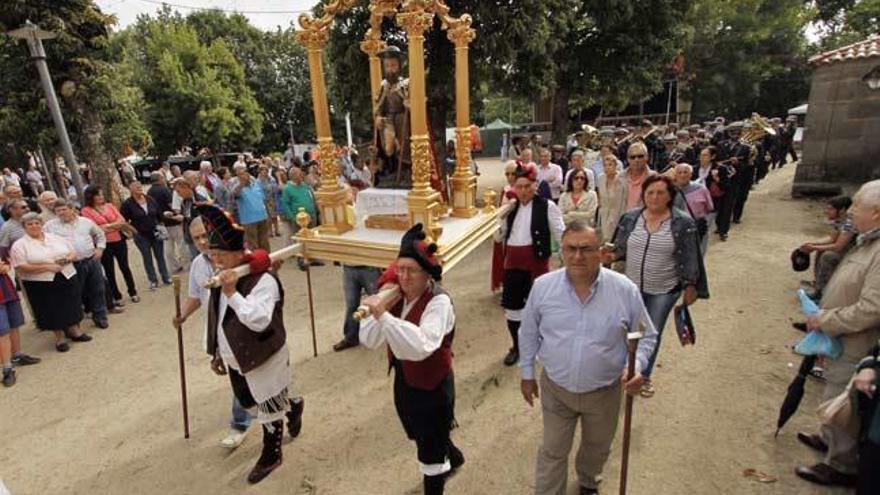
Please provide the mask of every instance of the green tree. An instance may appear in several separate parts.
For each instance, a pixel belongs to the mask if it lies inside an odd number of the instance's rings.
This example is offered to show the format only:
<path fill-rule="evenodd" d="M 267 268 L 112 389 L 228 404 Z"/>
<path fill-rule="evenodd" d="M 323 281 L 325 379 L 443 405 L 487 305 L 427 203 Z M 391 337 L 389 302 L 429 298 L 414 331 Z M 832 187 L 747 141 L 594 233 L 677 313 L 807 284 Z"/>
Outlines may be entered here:
<path fill-rule="evenodd" d="M 665 73 L 683 39 L 684 18 L 688 3 L 684 0 L 645 0 L 637 2 L 621 2 L 617 0 L 583 0 L 569 3 L 569 8 L 553 13 L 559 17 L 557 34 L 560 42 L 548 48 L 548 57 L 556 62 L 551 68 L 552 82 L 550 86 L 553 96 L 553 139 L 560 142 L 571 130 L 570 109 L 572 102 L 597 104 L 607 109 L 624 108 L 628 103 L 649 97 L 661 88 Z"/>
<path fill-rule="evenodd" d="M 693 3 L 688 14 L 688 25 L 692 26 L 689 45 L 685 51 L 686 71 L 689 82 L 683 90 L 693 101 L 693 116 L 699 118 L 722 115 L 732 118 L 744 118 L 756 110 L 765 115 L 783 115 L 787 109 L 803 102 L 808 93 L 809 69 L 807 65 L 807 43 L 804 30 L 807 19 L 804 3 L 800 0 L 730 0 L 722 2 L 704 0 Z"/>
<path fill-rule="evenodd" d="M 814 18 L 815 26 L 820 33 L 821 39 L 816 48 L 818 52 L 829 50 L 860 41 L 872 35 L 880 34 L 880 0 L 829 0 L 831 1 L 816 2 L 816 6 Z"/>
<path fill-rule="evenodd" d="M 209 44 L 222 39 L 244 68 L 245 81 L 261 108 L 263 117 L 262 140 L 258 148 L 261 152 L 277 151 L 285 148 L 290 136 L 289 121 L 297 140 L 301 141 L 314 136 L 307 58 L 304 50 L 296 41 L 293 27 L 269 32 L 262 31 L 250 24 L 247 18 L 240 14 L 229 15 L 216 10 L 194 12 L 185 17 L 185 22 L 194 28 L 202 43 Z"/>
<path fill-rule="evenodd" d="M 120 157 L 130 147 L 144 152 L 151 146 L 151 137 L 141 116 L 144 106 L 142 96 L 132 82 L 131 74 L 113 65 L 108 47 L 108 27 L 114 22 L 113 18 L 102 13 L 92 2 L 85 0 L 61 0 L 50 2 L 31 2 L 23 0 L 5 1 L 0 17 L 0 31 L 4 32 L 21 26 L 27 19 L 38 20 L 42 28 L 56 32 L 57 38 L 46 42 L 47 61 L 78 158 L 90 166 L 98 183 L 113 195 L 119 191 L 118 176 L 115 172 L 114 159 Z M 20 165 L 24 152 L 44 148 L 50 156 L 57 147 L 57 139 L 36 71 L 23 42 L 0 35 L 0 101 L 0 141 L 5 145 L 1 152 L 4 158 Z"/>
<path fill-rule="evenodd" d="M 146 115 L 159 154 L 169 154 L 183 145 L 206 146 L 216 151 L 247 149 L 259 143 L 262 136 L 263 116 L 259 105 L 245 81 L 244 68 L 230 50 L 225 40 L 219 39 L 204 44 L 193 27 L 183 22 L 182 18 L 166 9 L 155 18 L 141 17 L 132 29 L 132 35 L 126 38 L 128 45 L 121 51 L 125 56 L 125 61 L 133 70 L 148 103 Z"/>

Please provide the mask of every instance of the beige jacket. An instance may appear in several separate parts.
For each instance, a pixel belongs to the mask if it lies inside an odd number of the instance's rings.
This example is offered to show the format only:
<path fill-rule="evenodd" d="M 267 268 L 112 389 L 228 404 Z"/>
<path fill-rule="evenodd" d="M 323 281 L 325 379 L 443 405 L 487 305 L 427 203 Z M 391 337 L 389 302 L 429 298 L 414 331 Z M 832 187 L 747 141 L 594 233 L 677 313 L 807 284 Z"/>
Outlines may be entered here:
<path fill-rule="evenodd" d="M 844 358 L 857 361 L 867 354 L 880 337 L 880 231 L 876 230 L 865 235 L 860 243 L 848 252 L 838 266 L 823 293 L 819 318 L 820 327 L 829 335 L 839 337 L 843 347 Z"/>

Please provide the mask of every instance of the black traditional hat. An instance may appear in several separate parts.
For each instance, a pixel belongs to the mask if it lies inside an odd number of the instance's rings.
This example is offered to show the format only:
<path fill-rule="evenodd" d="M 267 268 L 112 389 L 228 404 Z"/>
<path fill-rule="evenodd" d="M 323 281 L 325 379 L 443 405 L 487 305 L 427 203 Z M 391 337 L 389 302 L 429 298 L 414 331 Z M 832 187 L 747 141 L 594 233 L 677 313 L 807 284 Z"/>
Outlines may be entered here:
<path fill-rule="evenodd" d="M 377 54 L 380 59 L 391 58 L 396 58 L 402 61 L 405 57 L 405 53 L 396 46 L 390 45 L 384 49 L 378 52 Z"/>
<path fill-rule="evenodd" d="M 219 207 L 215 205 L 207 203 L 197 203 L 195 206 L 197 213 L 202 217 L 208 237 L 209 247 L 213 249 L 217 249 L 225 251 L 240 251 L 244 250 L 244 229 L 239 225 L 235 221 L 231 214 Z"/>
<path fill-rule="evenodd" d="M 402 238 L 398 258 L 413 258 L 433 279 L 439 281 L 442 277 L 442 267 L 435 255 L 438 249 L 436 243 L 428 243 L 425 241 L 426 237 L 422 224 L 418 223 L 406 232 Z"/>

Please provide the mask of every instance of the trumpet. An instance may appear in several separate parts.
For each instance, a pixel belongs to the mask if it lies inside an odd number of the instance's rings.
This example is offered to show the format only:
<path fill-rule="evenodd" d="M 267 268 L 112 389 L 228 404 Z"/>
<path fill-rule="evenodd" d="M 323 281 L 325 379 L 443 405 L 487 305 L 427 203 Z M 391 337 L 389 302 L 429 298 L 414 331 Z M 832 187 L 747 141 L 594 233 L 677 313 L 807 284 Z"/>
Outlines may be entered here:
<path fill-rule="evenodd" d="M 393 300 L 401 294 L 399 286 L 395 285 L 391 285 L 375 294 L 387 303 Z M 361 321 L 370 315 L 370 309 L 365 305 L 361 305 L 352 313 L 352 318 L 356 321 Z"/>

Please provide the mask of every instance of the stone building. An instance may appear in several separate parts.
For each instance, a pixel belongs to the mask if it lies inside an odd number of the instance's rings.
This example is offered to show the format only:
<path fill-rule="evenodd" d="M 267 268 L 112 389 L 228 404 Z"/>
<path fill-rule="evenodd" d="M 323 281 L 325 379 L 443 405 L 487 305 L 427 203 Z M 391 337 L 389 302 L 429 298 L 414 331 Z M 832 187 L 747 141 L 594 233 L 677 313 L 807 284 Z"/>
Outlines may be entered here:
<path fill-rule="evenodd" d="M 815 56 L 808 61 L 814 67 L 803 141 L 803 154 L 796 173 L 792 194 L 796 196 L 813 195 L 830 195 L 853 191 L 861 183 L 880 177 L 880 36 L 874 36 L 866 40 Z"/>

